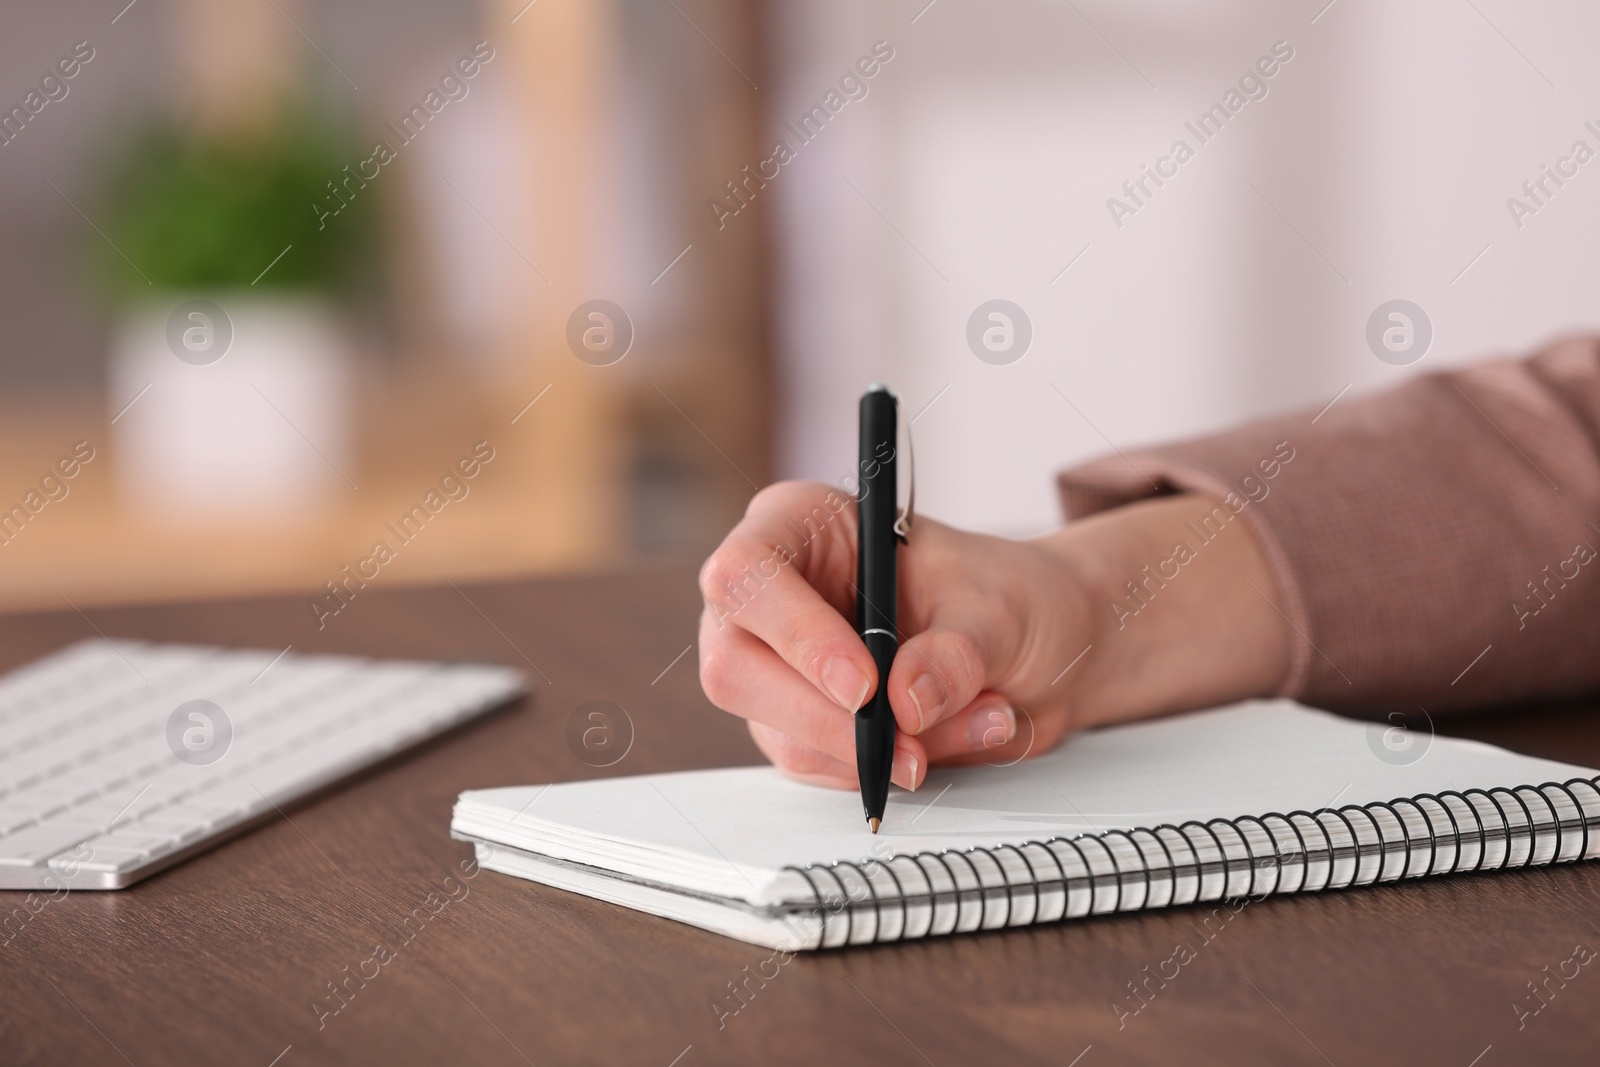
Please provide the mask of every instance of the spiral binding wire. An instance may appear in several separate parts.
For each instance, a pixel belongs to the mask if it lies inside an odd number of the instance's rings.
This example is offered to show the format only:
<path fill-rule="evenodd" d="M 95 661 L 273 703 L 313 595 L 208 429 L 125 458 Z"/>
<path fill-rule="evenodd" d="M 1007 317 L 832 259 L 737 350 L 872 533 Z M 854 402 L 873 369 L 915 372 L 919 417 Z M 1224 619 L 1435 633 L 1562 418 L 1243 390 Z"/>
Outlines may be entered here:
<path fill-rule="evenodd" d="M 828 948 L 1027 925 L 1113 912 L 1345 888 L 1416 877 L 1546 865 L 1600 856 L 1600 834 L 1591 842 L 1591 827 L 1600 830 L 1600 779 L 1577 778 L 1533 787 L 1452 790 L 1384 802 L 1122 830 L 1015 844 L 786 868 L 805 879 L 815 898 L 799 907 L 812 922 L 809 947 Z"/>

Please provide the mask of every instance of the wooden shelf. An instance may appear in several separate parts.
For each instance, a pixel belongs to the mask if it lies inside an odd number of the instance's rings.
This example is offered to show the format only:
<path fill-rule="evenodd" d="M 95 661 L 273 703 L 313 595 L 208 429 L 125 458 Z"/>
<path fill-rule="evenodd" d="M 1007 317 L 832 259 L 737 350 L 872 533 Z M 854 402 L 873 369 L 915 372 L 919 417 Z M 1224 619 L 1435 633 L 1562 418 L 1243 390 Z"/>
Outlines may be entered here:
<path fill-rule="evenodd" d="M 65 498 L 49 503 L 0 549 L 0 607 L 5 610 L 200 597 L 237 593 L 304 589 L 308 599 L 384 540 L 397 558 L 380 568 L 376 584 L 580 569 L 618 562 L 626 553 L 622 543 L 594 544 L 589 552 L 554 553 L 540 532 L 563 505 L 521 482 L 519 457 L 534 437 L 532 413 L 514 425 L 491 427 L 487 403 L 458 387 L 453 393 L 414 380 L 395 383 L 368 382 L 358 391 L 363 403 L 357 417 L 363 446 L 355 477 L 361 489 L 312 514 L 213 522 L 168 521 L 131 506 L 118 487 L 115 449 L 103 406 L 94 399 L 64 400 L 0 416 L 0 507 L 17 503 L 55 461 L 81 439 L 91 442 L 97 455 L 68 484 Z M 458 458 L 486 438 L 497 451 L 461 500 L 449 502 L 409 543 L 402 544 L 387 525 L 416 504 Z"/>

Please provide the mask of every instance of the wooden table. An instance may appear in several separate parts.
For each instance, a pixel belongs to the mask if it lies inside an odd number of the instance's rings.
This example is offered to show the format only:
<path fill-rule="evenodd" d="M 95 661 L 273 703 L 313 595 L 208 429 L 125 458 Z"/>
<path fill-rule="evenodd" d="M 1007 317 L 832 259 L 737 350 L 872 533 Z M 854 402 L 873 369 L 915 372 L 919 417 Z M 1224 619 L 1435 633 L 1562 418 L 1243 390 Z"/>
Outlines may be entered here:
<path fill-rule="evenodd" d="M 0 1060 L 7 1063 L 136 1064 L 500 1064 L 912 1063 L 1189 1064 L 1478 1064 L 1593 1062 L 1600 1040 L 1600 965 L 1585 967 L 1519 1030 L 1516 1006 L 1580 944 L 1600 948 L 1600 868 L 1585 865 L 1252 903 L 1206 945 L 1184 909 L 794 958 L 719 1027 L 714 1007 L 769 951 L 490 872 L 462 877 L 471 850 L 446 834 L 452 802 L 462 788 L 756 762 L 742 724 L 712 709 L 700 693 L 692 651 L 698 604 L 691 573 L 675 569 L 566 580 L 419 589 L 370 589 L 319 634 L 303 598 L 221 602 L 0 617 L 0 668 L 17 665 L 101 629 L 108 635 L 368 654 L 493 660 L 545 676 L 534 697 L 340 787 L 241 838 L 120 893 L 73 893 L 51 904 L 0 952 Z M 1600 764 L 1600 718 L 1580 708 L 1451 720 L 1450 731 L 1592 766 Z M 578 760 L 564 739 L 569 714 L 595 697 L 621 704 L 636 727 L 633 747 L 618 765 L 599 771 Z M 1182 942 L 1199 943 L 1195 958 L 1120 1027 L 1114 1004 Z M 397 945 L 400 920 L 420 905 L 428 921 L 382 965 L 370 963 L 376 942 Z M 340 1002 L 327 987 L 376 970 Z"/>

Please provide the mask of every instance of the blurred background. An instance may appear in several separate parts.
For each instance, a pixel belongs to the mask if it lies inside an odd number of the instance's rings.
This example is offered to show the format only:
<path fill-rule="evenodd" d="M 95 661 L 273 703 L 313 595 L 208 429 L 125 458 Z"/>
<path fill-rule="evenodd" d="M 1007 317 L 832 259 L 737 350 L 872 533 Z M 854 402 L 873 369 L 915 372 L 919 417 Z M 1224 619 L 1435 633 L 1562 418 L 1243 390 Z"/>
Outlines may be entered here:
<path fill-rule="evenodd" d="M 1026 536 L 1060 521 L 1051 472 L 1070 462 L 1295 406 L 1317 408 L 1413 375 L 1595 327 L 1600 215 L 1600 80 L 1586 54 L 1600 11 L 1573 1 L 1066 2 L 657 0 L 119 0 L 49 4 L 29 0 L 0 13 L 0 608 L 53 607 L 273 590 L 318 595 L 350 567 L 383 584 L 701 559 L 761 485 L 786 476 L 846 483 L 854 462 L 855 398 L 875 378 L 895 385 L 915 423 L 919 511 L 969 527 Z M 1382 354 L 1368 340 L 1369 318 L 1394 299 L 1412 302 L 1413 348 Z"/>

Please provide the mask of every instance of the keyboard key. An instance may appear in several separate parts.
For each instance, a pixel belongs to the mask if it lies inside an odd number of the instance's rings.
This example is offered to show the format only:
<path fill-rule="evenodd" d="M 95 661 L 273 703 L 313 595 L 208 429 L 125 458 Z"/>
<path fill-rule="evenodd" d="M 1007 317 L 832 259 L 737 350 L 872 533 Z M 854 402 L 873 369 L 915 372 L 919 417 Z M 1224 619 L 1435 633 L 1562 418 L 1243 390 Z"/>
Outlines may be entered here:
<path fill-rule="evenodd" d="M 230 824 L 257 805 L 251 805 L 242 800 L 223 798 L 208 800 L 204 798 L 192 798 L 185 803 L 164 809 L 157 816 L 137 824 L 145 826 L 156 825 L 167 827 L 175 825 L 192 826 L 203 831 Z"/>
<path fill-rule="evenodd" d="M 173 835 L 136 825 L 120 827 L 91 839 L 88 844 L 95 849 L 105 848 L 133 852 L 146 857 L 167 851 L 174 840 Z"/>
<path fill-rule="evenodd" d="M 24 829 L 0 839 L 0 866 L 40 866 L 46 859 L 69 849 L 76 844 L 98 833 L 98 828 L 73 821 L 54 820 Z"/>
<path fill-rule="evenodd" d="M 37 821 L 36 816 L 25 808 L 17 808 L 0 811 L 0 837 L 17 831 Z"/>
<path fill-rule="evenodd" d="M 132 869 L 146 862 L 152 850 L 139 850 L 113 847 L 97 840 L 92 840 L 86 844 L 91 848 L 88 859 L 77 862 L 76 866 L 81 870 L 105 873 L 121 873 Z"/>
<path fill-rule="evenodd" d="M 204 834 L 206 827 L 188 819 L 178 818 L 167 820 L 160 817 L 161 812 L 155 816 L 130 824 L 131 828 L 144 831 L 153 836 L 164 836 L 172 847 L 183 847 Z"/>
<path fill-rule="evenodd" d="M 134 809 L 129 805 L 136 795 L 133 790 L 124 789 L 96 799 L 89 803 L 71 809 L 71 819 L 105 830 L 115 822 L 125 821 L 132 817 Z"/>

